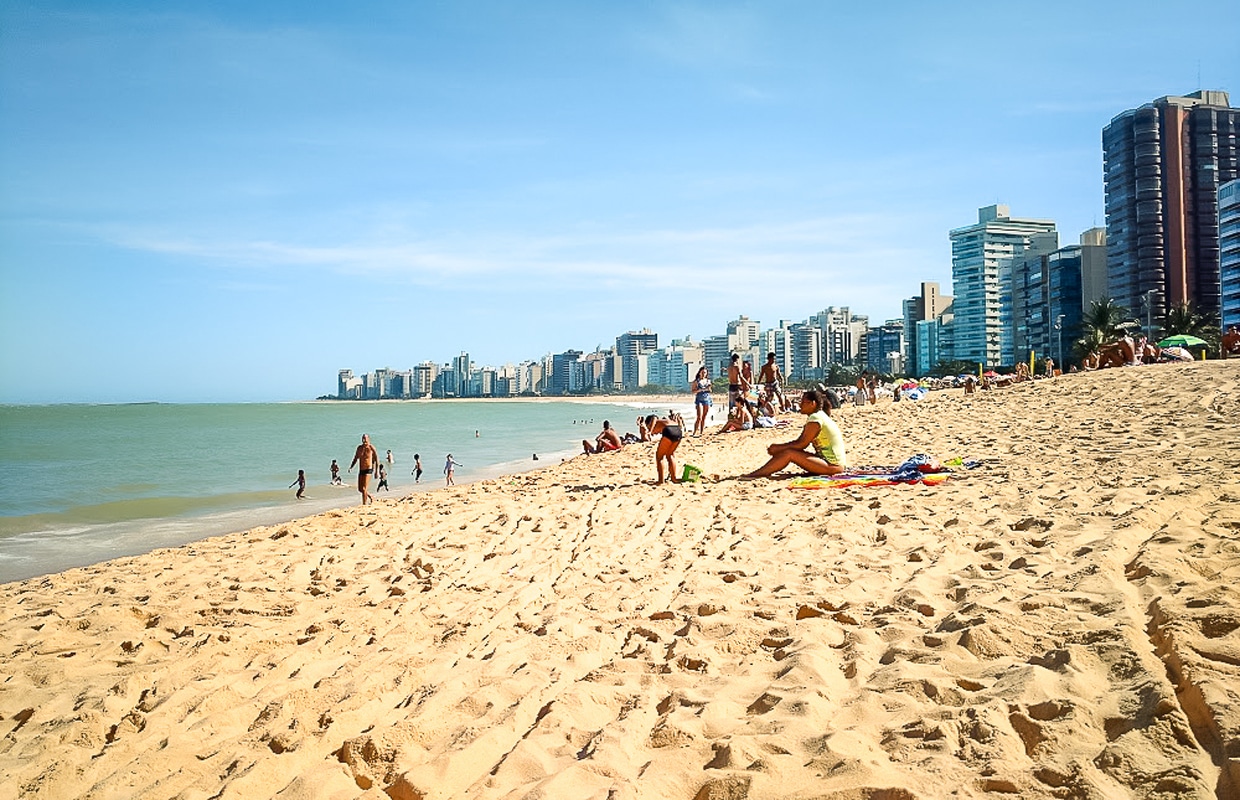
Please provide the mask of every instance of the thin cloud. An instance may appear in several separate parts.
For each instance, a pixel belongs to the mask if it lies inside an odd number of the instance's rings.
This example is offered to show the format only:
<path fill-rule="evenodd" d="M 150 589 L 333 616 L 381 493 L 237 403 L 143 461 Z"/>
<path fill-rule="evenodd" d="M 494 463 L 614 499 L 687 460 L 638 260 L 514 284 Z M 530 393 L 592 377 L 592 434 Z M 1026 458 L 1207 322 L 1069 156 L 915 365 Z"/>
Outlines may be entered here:
<path fill-rule="evenodd" d="M 619 286 L 702 290 L 734 294 L 738 285 L 758 284 L 757 276 L 776 282 L 784 292 L 788 283 L 828 280 L 843 282 L 865 270 L 907 264 L 915 252 L 879 244 L 891 221 L 874 216 L 851 215 L 762 225 L 517 237 L 496 234 L 484 240 L 392 241 L 320 245 L 264 240 L 233 241 L 134 233 L 109 236 L 113 243 L 127 249 L 173 255 L 226 267 L 281 269 L 291 266 L 365 276 L 381 281 L 440 286 L 458 285 L 462 279 L 477 280 L 480 288 L 501 289 L 512 285 L 583 286 L 599 282 Z"/>

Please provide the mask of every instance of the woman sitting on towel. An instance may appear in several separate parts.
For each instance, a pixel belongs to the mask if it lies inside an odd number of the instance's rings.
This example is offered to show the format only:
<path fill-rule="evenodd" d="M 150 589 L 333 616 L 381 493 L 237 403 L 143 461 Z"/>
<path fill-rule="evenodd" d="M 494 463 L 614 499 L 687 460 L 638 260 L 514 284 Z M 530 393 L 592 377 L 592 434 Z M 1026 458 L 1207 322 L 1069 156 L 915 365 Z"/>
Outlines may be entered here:
<path fill-rule="evenodd" d="M 839 428 L 830 416 L 831 403 L 815 390 L 803 392 L 800 402 L 800 409 L 808 418 L 799 437 L 794 442 L 771 444 L 766 451 L 771 457 L 767 463 L 745 477 L 754 478 L 770 476 L 791 464 L 796 464 L 812 474 L 831 475 L 842 473 L 846 467 L 845 448 L 843 438 Z M 811 446 L 813 451 L 807 453 L 806 448 Z"/>

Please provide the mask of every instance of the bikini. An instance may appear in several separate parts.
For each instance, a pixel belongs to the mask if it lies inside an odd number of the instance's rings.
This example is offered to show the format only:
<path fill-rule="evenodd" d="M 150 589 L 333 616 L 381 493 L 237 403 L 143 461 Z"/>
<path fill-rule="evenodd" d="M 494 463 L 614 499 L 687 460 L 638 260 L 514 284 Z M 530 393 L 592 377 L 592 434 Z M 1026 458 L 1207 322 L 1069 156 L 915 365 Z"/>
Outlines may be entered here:
<path fill-rule="evenodd" d="M 682 428 L 678 425 L 670 424 L 664 426 L 661 433 L 663 437 L 672 442 L 679 442 L 683 436 Z"/>

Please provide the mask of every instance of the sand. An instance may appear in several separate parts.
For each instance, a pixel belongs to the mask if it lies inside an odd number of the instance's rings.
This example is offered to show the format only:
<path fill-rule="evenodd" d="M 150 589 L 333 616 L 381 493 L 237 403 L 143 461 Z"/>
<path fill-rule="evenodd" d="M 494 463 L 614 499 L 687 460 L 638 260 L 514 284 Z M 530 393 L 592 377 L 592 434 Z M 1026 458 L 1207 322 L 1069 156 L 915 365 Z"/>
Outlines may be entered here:
<path fill-rule="evenodd" d="M 972 395 L 939 391 L 925 400 L 838 411 L 854 463 L 893 464 L 916 452 L 984 461 L 940 485 L 795 491 L 785 480 L 654 486 L 649 444 L 496 480 L 411 496 L 0 587 L 0 798 L 576 798 L 910 800 L 914 798 L 1236 798 L 1240 772 L 1240 360 L 1111 370 Z M 793 438 L 790 429 L 685 439 L 679 457 L 723 478 L 761 464 L 767 443 Z"/>

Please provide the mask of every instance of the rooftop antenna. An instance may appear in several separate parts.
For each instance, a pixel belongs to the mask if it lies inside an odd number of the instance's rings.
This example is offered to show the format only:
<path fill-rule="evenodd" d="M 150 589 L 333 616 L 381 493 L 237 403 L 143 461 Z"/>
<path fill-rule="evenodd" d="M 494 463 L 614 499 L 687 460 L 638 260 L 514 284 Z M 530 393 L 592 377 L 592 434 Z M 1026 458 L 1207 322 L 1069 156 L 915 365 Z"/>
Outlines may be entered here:
<path fill-rule="evenodd" d="M 1198 59 L 1197 66 L 1197 79 L 1198 91 L 1203 90 L 1203 86 L 1201 76 L 1201 64 L 1200 59 Z"/>

